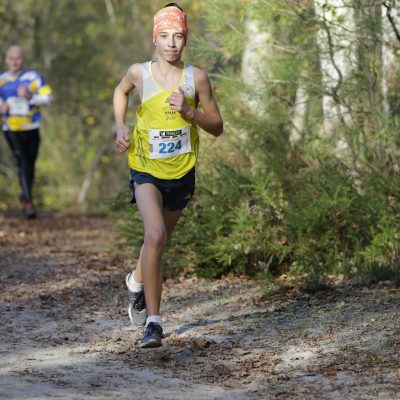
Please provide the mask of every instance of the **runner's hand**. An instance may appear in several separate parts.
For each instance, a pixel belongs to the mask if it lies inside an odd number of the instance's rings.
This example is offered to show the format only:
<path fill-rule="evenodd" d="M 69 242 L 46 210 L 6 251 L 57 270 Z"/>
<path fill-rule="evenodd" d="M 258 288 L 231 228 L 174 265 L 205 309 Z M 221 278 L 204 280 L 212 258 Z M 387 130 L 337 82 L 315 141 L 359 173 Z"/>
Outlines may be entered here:
<path fill-rule="evenodd" d="M 31 94 L 24 85 L 21 85 L 17 88 L 17 92 L 18 96 L 23 97 L 29 100 L 33 97 L 32 96 Z"/>
<path fill-rule="evenodd" d="M 7 114 L 9 110 L 9 104 L 7 102 L 3 102 L 0 106 L 0 112 L 3 114 Z"/>
<path fill-rule="evenodd" d="M 189 104 L 186 99 L 183 91 L 181 87 L 179 87 L 177 92 L 173 92 L 169 98 L 168 101 L 169 103 L 171 108 L 177 111 L 183 116 L 188 118 L 192 118 L 191 117 L 193 113 L 193 109 Z"/>
<path fill-rule="evenodd" d="M 130 142 L 130 140 L 128 132 L 129 132 L 128 128 L 124 125 L 125 126 L 117 127 L 116 130 L 116 139 L 115 146 L 120 152 L 124 152 L 128 149 Z"/>

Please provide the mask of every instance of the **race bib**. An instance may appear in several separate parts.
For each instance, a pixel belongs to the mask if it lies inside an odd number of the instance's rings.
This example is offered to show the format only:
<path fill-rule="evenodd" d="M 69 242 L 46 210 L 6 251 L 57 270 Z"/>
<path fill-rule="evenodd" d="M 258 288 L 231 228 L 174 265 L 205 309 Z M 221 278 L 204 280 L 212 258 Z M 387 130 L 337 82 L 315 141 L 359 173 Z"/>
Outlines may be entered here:
<path fill-rule="evenodd" d="M 12 97 L 7 100 L 7 102 L 9 105 L 9 114 L 12 115 L 25 115 L 28 113 L 29 109 L 29 105 L 28 100 L 22 97 Z"/>
<path fill-rule="evenodd" d="M 185 127 L 173 130 L 160 130 L 150 129 L 149 133 L 150 159 L 164 159 L 191 152 L 190 131 L 190 125 Z"/>

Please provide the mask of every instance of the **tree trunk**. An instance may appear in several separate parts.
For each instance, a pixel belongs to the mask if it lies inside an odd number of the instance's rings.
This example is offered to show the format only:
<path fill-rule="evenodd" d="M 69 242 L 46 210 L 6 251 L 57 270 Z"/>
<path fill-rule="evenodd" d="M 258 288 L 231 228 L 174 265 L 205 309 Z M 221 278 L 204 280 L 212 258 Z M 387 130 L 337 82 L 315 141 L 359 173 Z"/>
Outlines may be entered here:
<path fill-rule="evenodd" d="M 303 83 L 299 80 L 299 85 L 296 91 L 292 115 L 290 135 L 290 142 L 294 143 L 302 139 L 304 135 L 305 121 L 307 110 L 308 96 L 307 89 Z"/>
<path fill-rule="evenodd" d="M 324 94 L 322 101 L 323 105 L 323 136 L 328 137 L 333 137 L 339 128 L 345 128 L 350 119 L 350 108 L 345 99 L 341 95 L 342 88 L 351 73 L 353 67 L 356 63 L 355 54 L 354 35 L 355 29 L 353 8 L 347 6 L 345 0 L 331 0 L 329 3 L 324 0 L 314 0 L 315 12 L 320 24 L 320 29 L 317 36 Z"/>
<path fill-rule="evenodd" d="M 252 113 L 259 116 L 263 114 L 266 105 L 263 99 L 266 87 L 266 81 L 270 78 L 267 65 L 267 58 L 269 54 L 269 44 L 272 39 L 271 34 L 267 31 L 265 22 L 255 19 L 250 16 L 246 22 L 246 36 L 247 40 L 242 57 L 241 78 L 243 83 L 247 85 L 250 91 L 245 100 L 249 108 Z"/>
<path fill-rule="evenodd" d="M 398 12 L 395 8 L 396 1 L 384 1 L 382 9 L 382 36 L 383 40 L 382 57 L 382 79 L 381 83 L 382 89 L 382 107 L 386 117 L 400 114 L 400 85 L 399 81 L 400 71 L 400 62 L 398 57 L 396 57 L 395 53 L 400 47 L 400 16 Z"/>

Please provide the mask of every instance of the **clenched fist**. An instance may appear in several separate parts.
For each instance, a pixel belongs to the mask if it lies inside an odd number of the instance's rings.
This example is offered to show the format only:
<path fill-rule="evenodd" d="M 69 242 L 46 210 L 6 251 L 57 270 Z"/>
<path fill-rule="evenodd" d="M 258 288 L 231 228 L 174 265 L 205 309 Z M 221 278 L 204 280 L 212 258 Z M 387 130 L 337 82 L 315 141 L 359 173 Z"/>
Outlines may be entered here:
<path fill-rule="evenodd" d="M 189 119 L 193 117 L 193 109 L 189 104 L 186 99 L 183 91 L 181 87 L 179 87 L 177 92 L 173 92 L 170 96 L 168 100 L 167 100 L 170 105 L 171 108 L 177 111 L 183 116 Z"/>
<path fill-rule="evenodd" d="M 129 136 L 129 132 L 128 128 L 124 125 L 122 126 L 116 127 L 116 137 L 115 146 L 120 152 L 124 152 L 128 149 L 130 142 Z"/>

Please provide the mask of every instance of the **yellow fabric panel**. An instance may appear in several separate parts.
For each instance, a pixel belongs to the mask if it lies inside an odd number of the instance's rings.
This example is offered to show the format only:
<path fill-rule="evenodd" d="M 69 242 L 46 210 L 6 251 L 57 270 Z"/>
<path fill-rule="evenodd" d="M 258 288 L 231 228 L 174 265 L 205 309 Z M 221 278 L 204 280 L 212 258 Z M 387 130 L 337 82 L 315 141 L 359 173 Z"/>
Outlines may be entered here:
<path fill-rule="evenodd" d="M 23 131 L 22 127 L 26 124 L 31 124 L 33 120 L 29 117 L 25 116 L 10 116 L 7 121 L 8 126 L 11 131 Z"/>
<path fill-rule="evenodd" d="M 151 174 L 155 177 L 168 180 L 181 178 L 194 167 L 198 156 L 199 142 L 199 138 L 197 126 L 189 120 L 184 119 L 177 111 L 171 109 L 169 105 L 166 101 L 173 91 L 167 91 L 163 90 L 142 103 L 136 112 L 137 118 L 137 124 L 132 136 L 130 145 L 128 151 L 129 166 L 133 169 Z M 172 130 L 181 128 L 186 126 L 190 126 L 191 152 L 169 158 L 161 159 L 150 159 L 149 138 L 149 129 L 153 129 Z M 187 98 L 188 103 L 194 106 L 194 100 Z"/>
<path fill-rule="evenodd" d="M 40 87 L 38 91 L 38 94 L 41 95 L 50 95 L 52 92 L 51 87 L 49 85 L 45 85 L 45 86 Z"/>
<path fill-rule="evenodd" d="M 28 88 L 31 93 L 35 93 L 37 90 L 38 85 L 38 81 L 37 79 L 33 81 L 29 84 Z"/>

